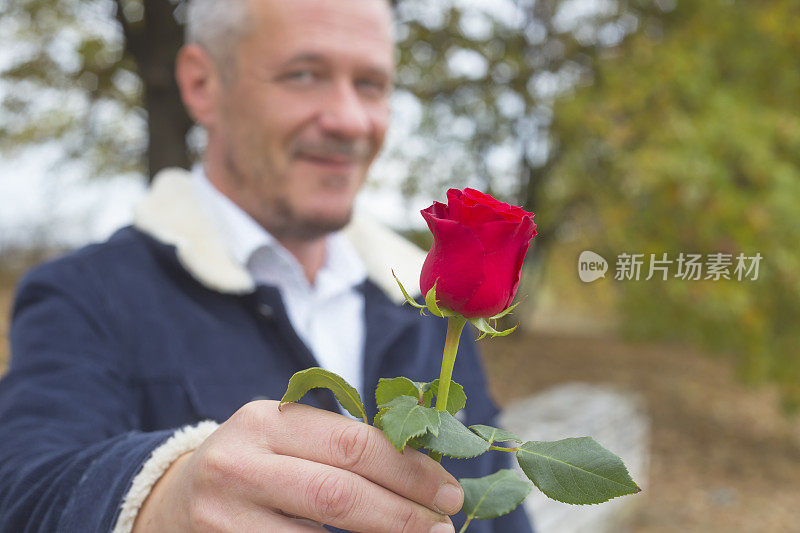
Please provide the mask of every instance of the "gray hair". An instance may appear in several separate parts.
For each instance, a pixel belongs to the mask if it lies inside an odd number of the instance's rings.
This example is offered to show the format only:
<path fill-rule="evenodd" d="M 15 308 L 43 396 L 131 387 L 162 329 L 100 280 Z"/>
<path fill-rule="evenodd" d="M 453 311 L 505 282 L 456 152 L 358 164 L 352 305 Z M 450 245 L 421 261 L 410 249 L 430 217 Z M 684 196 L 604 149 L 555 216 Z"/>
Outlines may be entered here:
<path fill-rule="evenodd" d="M 235 78 L 236 70 L 236 49 L 242 38 L 246 36 L 252 25 L 249 0 L 190 0 L 187 7 L 185 38 L 186 44 L 197 44 L 204 48 L 219 69 L 224 79 L 229 80 Z"/>

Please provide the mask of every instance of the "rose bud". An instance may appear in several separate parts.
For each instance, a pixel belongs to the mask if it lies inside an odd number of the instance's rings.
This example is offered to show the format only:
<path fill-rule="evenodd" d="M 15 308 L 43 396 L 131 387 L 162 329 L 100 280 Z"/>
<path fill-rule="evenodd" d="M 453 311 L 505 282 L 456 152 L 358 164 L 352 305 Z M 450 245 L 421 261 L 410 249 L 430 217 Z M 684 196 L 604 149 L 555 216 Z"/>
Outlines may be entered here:
<path fill-rule="evenodd" d="M 467 187 L 463 192 L 453 188 L 447 191 L 448 205 L 437 202 L 421 212 L 433 235 L 434 241 L 423 265 L 420 280 L 420 288 L 424 296 L 436 284 L 436 298 L 440 306 L 469 318 L 494 316 L 509 307 L 517 291 L 522 265 L 531 239 L 537 234 L 532 213 L 497 200 L 491 196 Z"/>

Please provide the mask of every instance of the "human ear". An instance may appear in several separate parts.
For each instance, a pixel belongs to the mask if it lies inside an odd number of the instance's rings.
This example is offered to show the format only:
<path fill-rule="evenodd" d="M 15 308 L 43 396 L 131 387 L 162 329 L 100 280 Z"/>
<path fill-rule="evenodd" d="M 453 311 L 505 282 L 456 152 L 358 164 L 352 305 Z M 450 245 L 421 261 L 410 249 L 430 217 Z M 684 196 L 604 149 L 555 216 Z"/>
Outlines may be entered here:
<path fill-rule="evenodd" d="M 220 86 L 220 79 L 218 71 L 208 53 L 200 46 L 196 44 L 190 44 L 181 48 L 176 58 L 175 74 L 182 100 L 188 112 L 195 122 L 207 128 L 213 125 L 216 119 L 217 103 Z"/>

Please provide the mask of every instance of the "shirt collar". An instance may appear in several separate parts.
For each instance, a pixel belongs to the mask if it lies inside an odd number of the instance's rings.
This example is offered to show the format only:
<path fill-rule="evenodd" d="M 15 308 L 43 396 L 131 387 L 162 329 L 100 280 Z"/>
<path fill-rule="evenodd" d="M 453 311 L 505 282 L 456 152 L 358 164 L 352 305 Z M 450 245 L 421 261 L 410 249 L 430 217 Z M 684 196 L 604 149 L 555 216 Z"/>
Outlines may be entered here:
<path fill-rule="evenodd" d="M 312 290 L 305 277 L 301 266 L 295 257 L 247 213 L 221 192 L 208 180 L 202 165 L 198 163 L 192 168 L 192 183 L 201 205 L 221 233 L 230 256 L 237 264 L 247 269 L 256 282 L 284 287 L 288 284 L 304 285 L 307 290 Z M 316 276 L 314 288 L 327 295 L 347 290 L 363 282 L 367 278 L 366 268 L 351 244 L 340 232 L 335 232 L 326 237 L 326 259 Z"/>

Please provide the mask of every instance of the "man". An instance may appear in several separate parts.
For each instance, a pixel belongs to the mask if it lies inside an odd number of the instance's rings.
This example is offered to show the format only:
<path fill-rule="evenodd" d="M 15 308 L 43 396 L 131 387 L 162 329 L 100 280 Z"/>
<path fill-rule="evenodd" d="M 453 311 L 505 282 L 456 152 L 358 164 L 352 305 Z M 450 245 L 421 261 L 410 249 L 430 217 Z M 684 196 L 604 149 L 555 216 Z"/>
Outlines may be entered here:
<path fill-rule="evenodd" d="M 344 376 L 361 390 L 370 417 L 375 415 L 374 394 L 377 377 L 403 375 L 420 380 L 436 377 L 445 333 L 442 323 L 400 306 L 388 271 L 395 266 L 411 285 L 421 263 L 420 253 L 393 234 L 355 219 L 349 226 L 354 198 L 385 136 L 394 64 L 390 8 L 385 0 L 195 0 L 189 9 L 189 43 L 177 57 L 176 74 L 186 108 L 209 135 L 204 161 L 191 175 L 177 170 L 163 171 L 137 211 L 134 227 L 123 228 L 110 239 L 33 270 L 21 283 L 15 305 L 11 335 L 12 364 L 0 387 L 0 527 L 8 531 L 319 531 L 322 525 L 353 531 L 451 531 L 464 497 L 455 476 L 481 477 L 508 465 L 507 456 L 493 452 L 473 461 L 443 461 L 449 471 L 415 449 L 398 453 L 376 428 L 340 415 L 332 394 L 313 390 L 307 405 L 293 404 L 277 411 L 277 402 L 293 372 L 320 364 Z M 488 397 L 473 343 L 464 341 L 454 374 L 470 396 L 465 422 L 492 424 L 496 410 Z M 522 532 L 530 530 L 521 509 L 494 521 L 474 522 L 469 531 Z M 375 258 L 375 247 L 390 255 Z"/>

